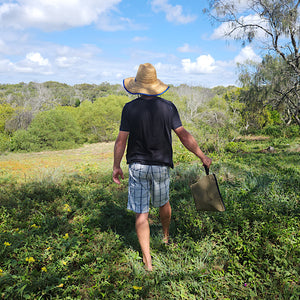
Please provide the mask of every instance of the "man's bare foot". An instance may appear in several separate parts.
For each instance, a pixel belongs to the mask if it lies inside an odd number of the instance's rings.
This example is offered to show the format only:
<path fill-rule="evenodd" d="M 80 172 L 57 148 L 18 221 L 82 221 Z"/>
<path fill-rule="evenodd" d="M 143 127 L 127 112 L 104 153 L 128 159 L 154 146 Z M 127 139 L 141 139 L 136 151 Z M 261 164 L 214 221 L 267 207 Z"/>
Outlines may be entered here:
<path fill-rule="evenodd" d="M 152 272 L 153 270 L 152 264 L 151 266 L 147 266 L 145 265 L 144 267 L 147 272 Z"/>
<path fill-rule="evenodd" d="M 163 243 L 167 245 L 168 245 L 169 241 L 169 236 L 164 236 L 162 240 Z"/>
<path fill-rule="evenodd" d="M 147 260 L 143 255 L 143 261 L 145 266 L 144 267 L 146 271 L 151 272 L 153 270 L 151 257 Z"/>

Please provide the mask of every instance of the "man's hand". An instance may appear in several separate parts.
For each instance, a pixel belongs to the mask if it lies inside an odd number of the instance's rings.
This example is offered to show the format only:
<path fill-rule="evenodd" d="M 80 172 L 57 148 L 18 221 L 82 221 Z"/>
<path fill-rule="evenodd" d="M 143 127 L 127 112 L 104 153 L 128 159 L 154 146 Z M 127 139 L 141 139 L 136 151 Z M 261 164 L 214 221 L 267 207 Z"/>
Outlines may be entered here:
<path fill-rule="evenodd" d="M 123 180 L 124 178 L 123 172 L 120 166 L 123 155 L 125 151 L 127 140 L 129 133 L 129 132 L 120 131 L 116 140 L 114 148 L 114 155 L 113 174 L 113 181 L 118 184 L 120 184 L 120 182 L 119 175 Z"/>
<path fill-rule="evenodd" d="M 118 184 L 120 184 L 121 183 L 119 177 L 120 176 L 123 180 L 124 178 L 123 172 L 121 168 L 114 168 L 113 171 L 113 181 Z"/>
<path fill-rule="evenodd" d="M 204 167 L 205 165 L 208 169 L 209 168 L 212 162 L 212 159 L 206 156 L 205 156 L 201 159 Z"/>

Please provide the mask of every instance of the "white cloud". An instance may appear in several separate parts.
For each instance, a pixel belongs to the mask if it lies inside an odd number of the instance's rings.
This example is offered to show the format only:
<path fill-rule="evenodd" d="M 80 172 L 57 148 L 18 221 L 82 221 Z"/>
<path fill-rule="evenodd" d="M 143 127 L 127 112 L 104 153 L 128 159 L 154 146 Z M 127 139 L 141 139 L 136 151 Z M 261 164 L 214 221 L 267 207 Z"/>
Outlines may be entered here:
<path fill-rule="evenodd" d="M 149 40 L 149 38 L 144 36 L 145 37 L 137 36 L 133 38 L 132 41 L 135 42 L 141 42 Z"/>
<path fill-rule="evenodd" d="M 127 29 L 131 29 L 136 30 L 136 29 L 140 29 L 142 28 L 138 25 L 134 24 L 131 19 L 127 18 L 117 18 L 113 17 L 109 14 L 103 14 L 97 19 L 96 24 L 97 28 L 104 31 L 109 31 L 113 32 L 114 31 L 118 31 Z"/>
<path fill-rule="evenodd" d="M 68 57 L 63 56 L 56 58 L 56 60 L 55 61 L 57 66 L 63 68 L 68 68 L 76 64 L 80 59 L 79 57 Z"/>
<path fill-rule="evenodd" d="M 195 47 L 192 47 L 188 44 L 186 43 L 182 46 L 177 48 L 178 51 L 182 53 L 189 53 L 198 52 L 199 50 L 199 49 Z"/>
<path fill-rule="evenodd" d="M 122 0 L 44 0 L 18 0 L 18 1 L 7 3 L 0 5 L 0 26 L 8 28 L 22 29 L 32 27 L 41 29 L 47 31 L 64 30 L 69 28 L 89 25 L 99 21 L 101 15 L 110 11 L 116 7 Z"/>
<path fill-rule="evenodd" d="M 197 17 L 196 15 L 184 15 L 183 13 L 183 9 L 181 5 L 177 5 L 173 6 L 167 2 L 169 1 L 167 0 L 152 0 L 151 2 L 152 10 L 155 12 L 164 12 L 166 15 L 166 19 L 170 22 L 172 22 L 182 24 L 186 24 L 195 21 Z"/>
<path fill-rule="evenodd" d="M 259 62 L 261 62 L 261 57 L 256 54 L 250 46 L 245 46 L 241 51 L 234 59 L 235 63 L 244 63 L 248 61 Z"/>
<path fill-rule="evenodd" d="M 7 47 L 5 42 L 1 39 L 0 40 L 0 53 L 7 53 Z"/>
<path fill-rule="evenodd" d="M 48 61 L 37 55 L 33 54 L 29 54 L 26 59 L 21 61 L 17 62 L 14 63 L 7 59 L 3 60 L 0 60 L 0 74 L 5 74 L 6 78 L 12 76 L 14 77 L 18 74 L 28 74 L 32 75 L 34 74 L 45 75 L 49 75 L 53 74 L 53 73 L 49 64 L 45 65 L 45 63 Z"/>
<path fill-rule="evenodd" d="M 101 49 L 93 45 L 91 45 L 85 44 L 87 45 L 82 45 L 82 47 L 76 49 L 65 46 L 61 47 L 56 47 L 58 46 L 54 45 L 52 51 L 56 57 L 55 60 L 56 65 L 60 68 L 68 68 L 75 67 L 80 64 L 83 65 L 90 61 L 91 60 L 95 59 L 97 55 L 101 53 Z"/>
<path fill-rule="evenodd" d="M 0 75 L 1 73 L 6 74 L 11 71 L 12 71 L 13 67 L 13 64 L 7 59 L 3 59 L 5 60 L 0 60 Z"/>
<path fill-rule="evenodd" d="M 215 29 L 211 37 L 213 39 L 237 39 L 242 37 L 246 35 L 249 30 L 253 30 L 254 28 L 250 27 L 245 31 L 241 28 L 235 29 L 237 30 L 231 31 L 237 26 L 232 22 L 224 22 L 226 23 L 222 23 L 219 27 Z M 270 27 L 269 26 L 266 20 L 262 19 L 259 15 L 255 14 L 255 15 L 242 16 L 238 19 L 240 24 L 249 25 L 259 25 L 260 27 L 268 29 Z M 255 28 L 255 35 L 258 38 L 266 38 L 266 32 L 259 28 Z"/>
<path fill-rule="evenodd" d="M 49 60 L 42 57 L 40 53 L 36 52 L 31 52 L 26 55 L 26 59 L 29 63 L 33 63 L 38 65 L 39 66 L 46 66 L 50 65 L 49 62 Z"/>
<path fill-rule="evenodd" d="M 192 62 L 191 59 L 182 59 L 181 63 L 185 72 L 188 73 L 200 73 L 198 74 L 212 73 L 217 67 L 214 58 L 210 55 L 202 55 L 197 58 L 195 62 Z"/>

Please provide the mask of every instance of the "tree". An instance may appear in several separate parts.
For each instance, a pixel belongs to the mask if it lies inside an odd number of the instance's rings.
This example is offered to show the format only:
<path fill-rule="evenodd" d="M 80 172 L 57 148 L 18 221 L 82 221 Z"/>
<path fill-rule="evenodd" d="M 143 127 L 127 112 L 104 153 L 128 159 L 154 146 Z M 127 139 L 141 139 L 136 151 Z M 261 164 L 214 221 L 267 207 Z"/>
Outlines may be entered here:
<path fill-rule="evenodd" d="M 265 111 L 266 107 L 270 107 L 274 110 L 279 112 L 284 123 L 288 125 L 294 120 L 299 124 L 299 79 L 291 69 L 291 67 L 285 63 L 281 57 L 277 56 L 266 55 L 263 59 L 261 63 L 254 65 L 250 63 L 240 66 L 240 80 L 245 88 L 241 100 L 247 104 L 247 109 L 249 112 L 252 108 L 253 113 L 261 112 Z"/>
<path fill-rule="evenodd" d="M 7 104 L 0 104 L 0 132 L 4 133 L 5 129 L 5 125 L 7 121 L 8 120 L 9 120 L 15 111 L 15 110 L 11 105 Z"/>
<path fill-rule="evenodd" d="M 279 102 L 284 102 L 293 114 L 294 119 L 300 126 L 300 120 L 299 116 L 300 110 L 300 54 L 299 50 L 300 26 L 300 0 L 254 0 L 240 1 L 218 0 L 209 0 L 210 6 L 207 11 L 213 20 L 222 23 L 221 27 L 225 36 L 239 40 L 244 44 L 253 42 L 254 40 L 262 46 L 267 53 L 276 59 L 280 58 L 282 70 L 288 76 L 289 85 L 276 85 L 271 79 L 272 96 L 276 96 Z M 264 83 L 264 78 L 256 83 L 262 87 Z"/>
<path fill-rule="evenodd" d="M 6 121 L 5 126 L 5 130 L 9 133 L 11 134 L 16 131 L 20 129 L 27 129 L 31 122 L 32 122 L 34 115 L 33 117 L 33 113 L 31 110 L 27 110 L 19 108 L 18 108 L 12 117 Z"/>
<path fill-rule="evenodd" d="M 14 151 L 24 150 L 27 151 L 37 151 L 49 149 L 66 149 L 74 147 L 82 142 L 82 138 L 80 128 L 75 119 L 73 112 L 63 107 L 59 107 L 55 109 L 38 113 L 30 125 L 27 130 L 17 130 L 13 136 L 11 147 Z"/>
<path fill-rule="evenodd" d="M 129 99 L 125 96 L 112 96 L 97 98 L 93 103 L 89 101 L 83 101 L 79 107 L 77 108 L 78 112 L 78 123 L 81 128 L 81 130 L 88 142 L 98 142 L 111 141 L 115 139 L 118 131 L 119 123 L 121 116 L 122 109 L 124 105 Z"/>

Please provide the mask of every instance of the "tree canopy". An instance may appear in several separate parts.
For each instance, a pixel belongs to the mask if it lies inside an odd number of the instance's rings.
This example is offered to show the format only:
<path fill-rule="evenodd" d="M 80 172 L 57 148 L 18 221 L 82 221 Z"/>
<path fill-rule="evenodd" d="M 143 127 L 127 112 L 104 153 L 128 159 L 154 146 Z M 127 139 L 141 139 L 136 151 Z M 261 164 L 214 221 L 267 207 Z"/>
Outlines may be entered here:
<path fill-rule="evenodd" d="M 249 43 L 256 43 L 256 45 L 260 45 L 265 55 L 262 63 L 255 66 L 255 76 L 248 71 L 241 74 L 242 81 L 248 88 L 251 84 L 251 93 L 260 91 L 262 95 L 276 104 L 275 107 L 282 105 L 286 107 L 285 113 L 291 118 L 286 118 L 288 123 L 295 121 L 300 125 L 300 54 L 299 50 L 300 42 L 300 0 L 257 0 L 239 1 L 217 0 L 209 0 L 210 8 L 206 11 L 210 14 L 211 19 L 222 25 L 219 29 L 223 31 L 224 37 L 239 40 L 244 44 Z M 265 102 L 265 104 L 270 104 L 270 102 Z"/>

